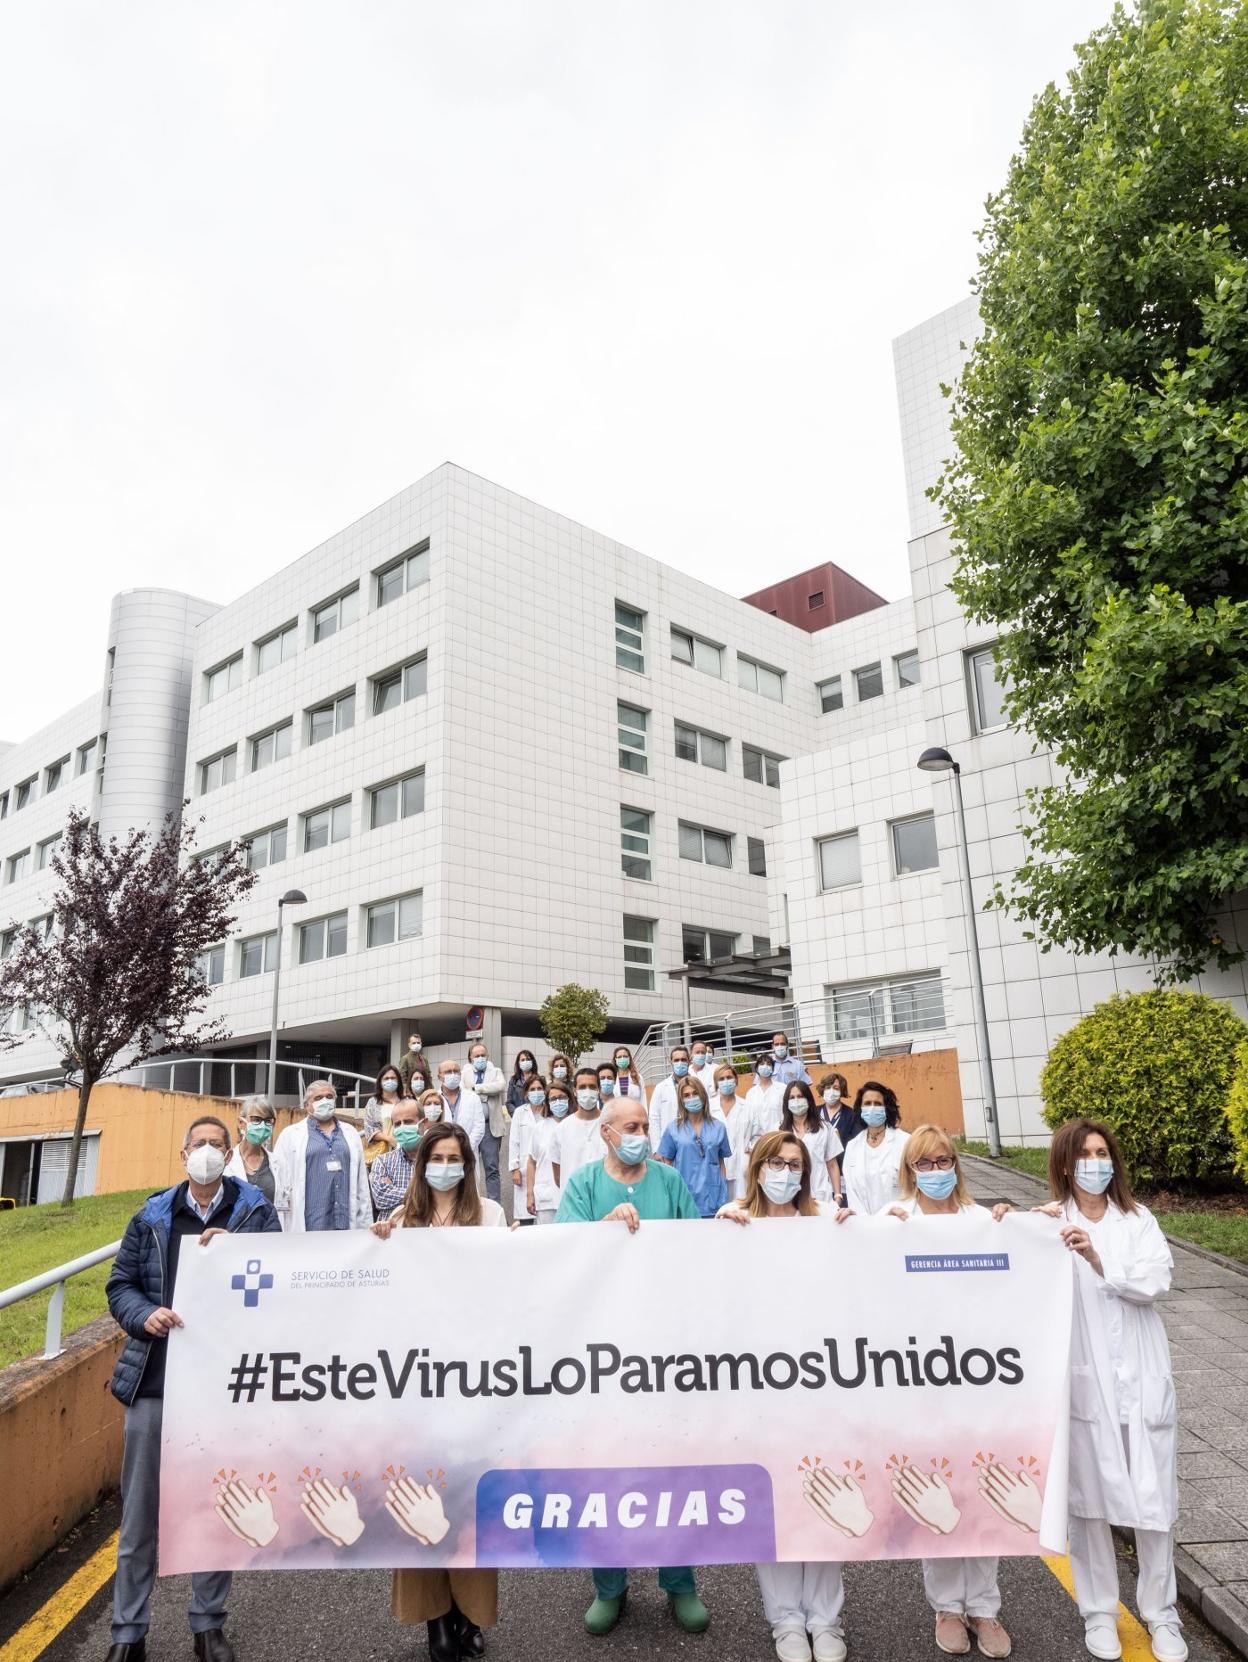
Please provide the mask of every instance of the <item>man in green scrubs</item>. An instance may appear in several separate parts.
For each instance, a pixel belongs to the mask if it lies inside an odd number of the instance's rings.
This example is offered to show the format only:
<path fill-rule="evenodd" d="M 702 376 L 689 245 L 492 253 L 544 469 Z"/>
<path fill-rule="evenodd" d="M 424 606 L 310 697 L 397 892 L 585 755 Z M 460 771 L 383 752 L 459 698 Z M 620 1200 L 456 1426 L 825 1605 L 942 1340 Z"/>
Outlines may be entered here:
<path fill-rule="evenodd" d="M 564 1187 L 556 1222 L 620 1221 L 626 1223 L 630 1233 L 635 1233 L 643 1219 L 701 1219 L 698 1207 L 679 1172 L 651 1157 L 646 1103 L 627 1097 L 608 1098 L 601 1112 L 600 1131 L 605 1147 L 602 1160 L 593 1160 L 573 1173 Z M 688 1633 L 701 1633 L 709 1626 L 710 1614 L 697 1594 L 693 1570 L 688 1567 L 662 1567 L 658 1571 L 659 1586 L 668 1593 L 675 1621 Z M 628 1570 L 613 1568 L 592 1571 L 596 1596 L 584 1618 L 588 1632 L 599 1637 L 609 1633 L 618 1621 L 628 1590 Z"/>

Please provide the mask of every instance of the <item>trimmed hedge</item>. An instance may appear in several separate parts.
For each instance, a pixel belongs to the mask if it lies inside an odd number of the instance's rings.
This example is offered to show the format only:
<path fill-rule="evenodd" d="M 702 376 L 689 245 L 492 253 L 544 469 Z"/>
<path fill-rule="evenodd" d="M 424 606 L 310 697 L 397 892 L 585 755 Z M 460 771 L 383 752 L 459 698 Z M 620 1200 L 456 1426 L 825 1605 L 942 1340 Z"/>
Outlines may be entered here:
<path fill-rule="evenodd" d="M 1248 1040 L 1238 1046 L 1235 1055 L 1235 1069 L 1226 1106 L 1226 1115 L 1234 1149 L 1235 1170 L 1242 1179 L 1248 1182 Z"/>
<path fill-rule="evenodd" d="M 1056 1042 L 1040 1077 L 1045 1120 L 1051 1128 L 1081 1116 L 1107 1120 L 1118 1133 L 1132 1177 L 1145 1183 L 1226 1179 L 1235 1170 L 1236 1152 L 1226 1114 L 1238 1049 L 1248 1041 L 1248 1028 L 1225 1004 L 1200 993 L 1156 990 L 1118 995 L 1097 1006 Z"/>

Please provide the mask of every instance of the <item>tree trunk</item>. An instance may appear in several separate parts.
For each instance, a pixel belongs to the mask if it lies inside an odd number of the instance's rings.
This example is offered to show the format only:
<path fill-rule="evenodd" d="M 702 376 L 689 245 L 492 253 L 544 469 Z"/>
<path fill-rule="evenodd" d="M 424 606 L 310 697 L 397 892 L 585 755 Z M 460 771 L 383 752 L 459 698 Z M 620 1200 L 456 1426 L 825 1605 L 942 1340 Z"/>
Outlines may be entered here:
<path fill-rule="evenodd" d="M 65 1187 L 61 1202 L 62 1207 L 71 1207 L 74 1202 L 74 1192 L 82 1139 L 88 1105 L 94 1081 L 89 1073 L 84 1071 L 80 1085 L 77 1111 L 69 1158 Z"/>

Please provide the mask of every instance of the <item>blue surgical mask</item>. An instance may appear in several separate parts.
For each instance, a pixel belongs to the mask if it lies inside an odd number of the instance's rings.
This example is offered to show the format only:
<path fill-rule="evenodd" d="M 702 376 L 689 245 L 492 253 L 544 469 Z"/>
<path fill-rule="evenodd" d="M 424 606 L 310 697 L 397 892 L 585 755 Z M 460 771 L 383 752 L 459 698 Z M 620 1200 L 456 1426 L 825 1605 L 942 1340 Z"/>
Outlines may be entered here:
<path fill-rule="evenodd" d="M 702 1102 L 699 1098 L 691 1096 L 682 1100 L 682 1106 L 687 1114 L 696 1115 L 700 1115 L 704 1111 Z"/>
<path fill-rule="evenodd" d="M 958 1181 L 956 1169 L 947 1171 L 916 1172 L 916 1182 L 919 1189 L 926 1197 L 936 1200 L 946 1199 L 954 1192 Z"/>
<path fill-rule="evenodd" d="M 472 1066 L 478 1074 L 484 1073 L 487 1065 L 487 1058 L 474 1058 L 472 1061 Z"/>
<path fill-rule="evenodd" d="M 689 1068 L 689 1063 L 686 1061 L 675 1061 L 672 1068 L 674 1077 L 678 1078 L 682 1078 L 687 1075 Z"/>
<path fill-rule="evenodd" d="M 778 1060 L 787 1057 L 788 1053 L 788 1049 L 787 1045 L 781 1044 L 773 1046 L 773 1054 Z"/>
<path fill-rule="evenodd" d="M 718 1083 L 718 1090 L 720 1095 L 726 1097 L 733 1095 L 736 1089 L 736 1080 L 735 1079 L 721 1079 Z"/>
<path fill-rule="evenodd" d="M 759 1064 L 757 1071 L 759 1076 L 764 1079 L 770 1079 L 773 1075 L 774 1069 L 770 1063 Z"/>
<path fill-rule="evenodd" d="M 552 1077 L 557 1080 L 566 1080 L 568 1074 L 568 1070 L 566 1066 L 555 1066 L 552 1071 Z"/>
<path fill-rule="evenodd" d="M 552 1097 L 549 1102 L 549 1109 L 551 1114 L 559 1119 L 563 1117 L 570 1111 L 570 1103 L 566 1097 Z"/>
<path fill-rule="evenodd" d="M 869 1127 L 877 1128 L 886 1124 L 886 1108 L 881 1105 L 864 1105 L 861 1109 L 861 1116 L 865 1124 Z"/>
<path fill-rule="evenodd" d="M 629 1057 L 625 1054 L 620 1054 L 615 1057 L 615 1063 L 618 1071 L 623 1072 L 627 1071 L 630 1066 L 630 1062 Z"/>
<path fill-rule="evenodd" d="M 614 1080 L 609 1078 L 601 1078 L 599 1081 L 599 1093 L 604 1098 L 615 1095 L 616 1085 Z"/>
<path fill-rule="evenodd" d="M 458 1186 L 463 1181 L 465 1168 L 462 1161 L 445 1164 L 439 1163 L 430 1163 L 426 1168 L 426 1177 L 431 1187 L 441 1192 L 446 1192 Z"/>
<path fill-rule="evenodd" d="M 382 1081 L 382 1089 L 386 1092 L 397 1092 L 399 1088 L 399 1083 L 398 1079 L 392 1076 L 387 1078 Z"/>
<path fill-rule="evenodd" d="M 392 1126 L 393 1135 L 400 1148 L 405 1151 L 415 1148 L 421 1137 L 421 1131 L 417 1125 L 404 1123 Z"/>
<path fill-rule="evenodd" d="M 1081 1158 L 1075 1164 L 1075 1179 L 1077 1186 L 1089 1194 L 1098 1195 L 1104 1193 L 1112 1181 L 1114 1172 L 1112 1160 Z"/>
<path fill-rule="evenodd" d="M 761 1186 L 768 1199 L 779 1205 L 787 1204 L 795 1198 L 801 1188 L 801 1179 L 799 1175 L 789 1172 L 778 1173 L 766 1172 L 761 1179 Z"/>
<path fill-rule="evenodd" d="M 618 1157 L 623 1164 L 634 1167 L 644 1162 L 650 1154 L 650 1142 L 647 1134 L 621 1136 L 616 1151 Z"/>
<path fill-rule="evenodd" d="M 708 1060 L 707 1052 L 699 1053 L 695 1052 L 692 1059 L 694 1067 L 700 1070 L 705 1066 Z"/>
<path fill-rule="evenodd" d="M 453 1091 L 459 1089 L 461 1081 L 461 1076 L 459 1072 L 451 1072 L 444 1076 L 442 1082 L 445 1088 Z"/>
<path fill-rule="evenodd" d="M 535 1107 L 541 1106 L 546 1100 L 546 1095 L 544 1091 L 540 1090 L 532 1090 L 527 1093 L 527 1100 L 530 1106 Z"/>
<path fill-rule="evenodd" d="M 520 1071 L 527 1074 L 533 1070 L 533 1063 L 528 1059 L 520 1059 L 519 1066 Z"/>
<path fill-rule="evenodd" d="M 597 1108 L 599 1104 L 599 1099 L 597 1091 L 586 1088 L 578 1088 L 577 1093 L 578 1108 L 587 1111 Z"/>
<path fill-rule="evenodd" d="M 823 1089 L 822 1096 L 824 1103 L 830 1107 L 835 1106 L 841 1099 L 841 1093 L 837 1090 L 833 1088 Z"/>
<path fill-rule="evenodd" d="M 443 1109 L 440 1103 L 428 1105 L 423 1111 L 425 1118 L 434 1122 L 439 1121 L 442 1117 Z"/>

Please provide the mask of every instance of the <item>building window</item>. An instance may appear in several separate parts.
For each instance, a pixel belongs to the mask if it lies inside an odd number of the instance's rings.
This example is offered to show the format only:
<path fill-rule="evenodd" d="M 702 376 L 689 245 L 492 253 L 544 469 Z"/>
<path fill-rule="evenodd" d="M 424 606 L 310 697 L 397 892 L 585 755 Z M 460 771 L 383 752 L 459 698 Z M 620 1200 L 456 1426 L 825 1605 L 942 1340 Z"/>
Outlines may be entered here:
<path fill-rule="evenodd" d="M 779 767 L 784 758 L 760 750 L 754 747 L 743 746 L 743 772 L 746 779 L 775 788 L 779 787 Z"/>
<path fill-rule="evenodd" d="M 721 868 L 732 868 L 732 839 L 731 834 L 679 821 L 679 852 L 681 857 Z"/>
<path fill-rule="evenodd" d="M 747 837 L 747 852 L 748 870 L 751 875 L 766 877 L 767 873 L 765 842 L 762 838 Z"/>
<path fill-rule="evenodd" d="M 402 777 L 369 789 L 369 825 L 372 830 L 422 813 L 425 806 L 425 774 L 423 768 Z"/>
<path fill-rule="evenodd" d="M 54 928 L 54 913 L 46 913 L 38 916 L 30 920 L 29 926 L 37 937 L 46 940 L 52 936 Z"/>
<path fill-rule="evenodd" d="M 859 883 L 861 879 L 859 840 L 858 831 L 849 832 L 817 840 L 820 885 L 821 891 L 825 892 Z"/>
<path fill-rule="evenodd" d="M 347 950 L 347 912 L 344 910 L 323 918 L 300 924 L 298 932 L 298 963 L 305 964 L 345 955 Z"/>
<path fill-rule="evenodd" d="M 676 661 L 687 664 L 706 674 L 722 679 L 723 648 L 674 626 L 671 629 L 671 655 Z"/>
<path fill-rule="evenodd" d="M 236 776 L 237 756 L 237 746 L 232 747 L 200 763 L 199 767 L 200 781 L 200 794 L 206 794 L 222 786 L 233 782 Z"/>
<path fill-rule="evenodd" d="M 423 695 L 427 692 L 427 654 L 423 654 L 403 665 L 375 677 L 372 682 L 373 691 L 372 706 L 375 716 L 396 708 L 407 701 Z"/>
<path fill-rule="evenodd" d="M 678 758 L 721 771 L 727 771 L 728 755 L 728 741 L 722 737 L 712 734 L 677 721 L 675 725 L 675 753 Z"/>
<path fill-rule="evenodd" d="M 351 805 L 349 798 L 304 814 L 303 852 L 312 852 L 349 838 L 351 826 Z"/>
<path fill-rule="evenodd" d="M 309 745 L 314 745 L 353 727 L 355 716 L 355 692 L 353 688 L 307 710 L 307 741 Z"/>
<path fill-rule="evenodd" d="M 737 950 L 737 936 L 731 933 L 687 925 L 682 925 L 682 949 L 683 961 L 687 964 L 705 964 L 730 958 Z"/>
<path fill-rule="evenodd" d="M 240 945 L 240 965 L 239 974 L 242 979 L 250 978 L 272 971 L 276 964 L 278 937 L 276 930 L 243 939 Z"/>
<path fill-rule="evenodd" d="M 828 713 L 843 708 L 843 693 L 841 677 L 837 675 L 816 683 L 821 713 Z"/>
<path fill-rule="evenodd" d="M 782 672 L 738 653 L 737 657 L 738 683 L 743 689 L 751 691 L 774 701 L 784 701 L 784 676 Z"/>
<path fill-rule="evenodd" d="M 808 597 L 808 609 L 812 611 L 823 607 L 825 603 L 825 593 L 822 589 L 811 593 Z"/>
<path fill-rule="evenodd" d="M 292 621 L 272 634 L 256 642 L 256 675 L 262 674 L 293 657 L 297 649 L 297 625 Z"/>
<path fill-rule="evenodd" d="M 765 955 L 771 952 L 771 940 L 769 936 L 752 935 L 752 949 L 755 954 Z"/>
<path fill-rule="evenodd" d="M 632 990 L 655 991 L 654 956 L 656 920 L 625 915 L 623 919 L 625 986 Z"/>
<path fill-rule="evenodd" d="M 16 929 L 11 928 L 0 932 L 0 961 L 6 960 L 13 948 L 17 933 Z"/>
<path fill-rule="evenodd" d="M 37 793 L 37 776 L 32 776 L 16 785 L 14 795 L 14 813 L 22 810 L 35 800 Z"/>
<path fill-rule="evenodd" d="M 47 767 L 45 771 L 44 788 L 44 796 L 50 794 L 59 788 L 66 776 L 66 770 L 70 760 L 70 756 L 65 756 Z"/>
<path fill-rule="evenodd" d="M 917 977 L 897 978 L 881 983 L 851 984 L 828 988 L 831 1003 L 830 1026 L 838 1042 L 867 1041 L 875 1047 L 889 1039 L 917 1033 L 943 1030 L 947 1026 L 940 974 L 926 974 Z"/>
<path fill-rule="evenodd" d="M 912 650 L 894 657 L 897 686 L 901 689 L 919 685 L 921 678 L 919 655 L 917 650 Z"/>
<path fill-rule="evenodd" d="M 1004 706 L 1005 685 L 997 670 L 995 643 L 967 653 L 966 660 L 972 712 L 976 732 L 983 733 L 1005 726 L 1008 720 Z"/>
<path fill-rule="evenodd" d="M 10 798 L 9 793 L 6 789 L 0 796 L 0 820 L 8 817 Z"/>
<path fill-rule="evenodd" d="M 220 985 L 224 982 L 226 949 L 224 944 L 219 944 L 200 954 L 197 960 L 197 970 L 204 984 L 210 987 Z"/>
<path fill-rule="evenodd" d="M 27 848 L 9 857 L 6 863 L 5 874 L 7 883 L 12 884 L 21 880 L 29 873 L 31 849 Z"/>
<path fill-rule="evenodd" d="M 77 775 L 81 776 L 85 774 L 95 765 L 98 743 L 98 739 L 93 739 L 78 748 Z"/>
<path fill-rule="evenodd" d="M 648 711 L 623 702 L 617 702 L 617 734 L 619 767 L 644 776 L 648 772 L 647 732 L 648 728 Z"/>
<path fill-rule="evenodd" d="M 429 539 L 425 539 L 403 555 L 376 571 L 376 605 L 383 606 L 430 580 Z"/>
<path fill-rule="evenodd" d="M 258 771 L 290 755 L 293 735 L 293 721 L 288 719 L 269 731 L 250 739 L 250 772 Z"/>
<path fill-rule="evenodd" d="M 359 609 L 359 583 L 344 592 L 314 608 L 311 613 L 313 644 L 319 643 L 329 638 L 356 621 Z"/>
<path fill-rule="evenodd" d="M 652 879 L 651 838 L 653 827 L 653 815 L 649 812 L 621 805 L 620 810 L 622 872 L 625 876 L 648 881 Z"/>
<path fill-rule="evenodd" d="M 366 908 L 366 945 L 371 948 L 417 938 L 422 934 L 422 894 L 418 892 L 373 904 Z"/>
<path fill-rule="evenodd" d="M 645 614 L 616 601 L 615 606 L 615 634 L 617 666 L 639 673 L 645 673 L 644 640 L 644 630 Z"/>
<path fill-rule="evenodd" d="M 37 870 L 47 869 L 59 843 L 62 837 L 62 833 L 58 833 L 53 836 L 37 844 Z"/>
<path fill-rule="evenodd" d="M 204 703 L 209 704 L 241 684 L 243 659 L 241 651 L 227 661 L 206 672 L 204 676 Z"/>
<path fill-rule="evenodd" d="M 934 813 L 892 822 L 890 827 L 895 871 L 896 876 L 903 876 L 939 867 L 939 860 Z"/>
<path fill-rule="evenodd" d="M 883 691 L 883 683 L 882 666 L 880 662 L 871 664 L 854 669 L 853 673 L 857 701 L 861 703 L 882 695 Z"/>
<path fill-rule="evenodd" d="M 245 840 L 248 844 L 247 853 L 247 866 L 254 871 L 260 871 L 285 860 L 287 852 L 287 826 L 285 822 L 253 834 Z"/>

